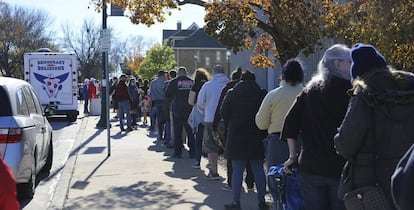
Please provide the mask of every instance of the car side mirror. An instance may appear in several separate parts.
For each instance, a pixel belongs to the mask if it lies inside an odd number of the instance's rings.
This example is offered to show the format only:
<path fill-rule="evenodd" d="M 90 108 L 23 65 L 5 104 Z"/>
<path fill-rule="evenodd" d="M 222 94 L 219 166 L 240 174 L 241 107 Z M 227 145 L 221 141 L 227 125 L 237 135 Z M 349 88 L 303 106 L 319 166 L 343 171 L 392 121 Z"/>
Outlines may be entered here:
<path fill-rule="evenodd" d="M 44 109 L 44 114 L 45 116 L 49 116 L 54 115 L 55 111 L 52 107 L 48 106 L 47 105 Z"/>

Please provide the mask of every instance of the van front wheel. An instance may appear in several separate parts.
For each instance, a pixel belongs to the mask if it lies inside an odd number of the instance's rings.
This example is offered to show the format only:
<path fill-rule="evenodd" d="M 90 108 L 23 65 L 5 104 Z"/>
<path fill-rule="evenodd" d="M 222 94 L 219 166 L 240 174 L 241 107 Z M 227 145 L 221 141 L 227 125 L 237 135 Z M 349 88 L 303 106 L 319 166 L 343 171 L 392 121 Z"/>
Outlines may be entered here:
<path fill-rule="evenodd" d="M 67 118 L 70 122 L 75 122 L 77 119 L 77 115 L 68 115 Z"/>

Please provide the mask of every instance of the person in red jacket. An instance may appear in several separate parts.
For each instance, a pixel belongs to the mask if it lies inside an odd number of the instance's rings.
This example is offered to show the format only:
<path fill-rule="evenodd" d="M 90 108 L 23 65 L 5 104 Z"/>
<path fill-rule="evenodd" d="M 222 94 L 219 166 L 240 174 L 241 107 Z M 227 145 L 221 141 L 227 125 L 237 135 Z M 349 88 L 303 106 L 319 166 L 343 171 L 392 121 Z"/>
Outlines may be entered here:
<path fill-rule="evenodd" d="M 15 182 L 14 177 L 10 169 L 3 159 L 1 152 L 0 155 L 0 206 L 0 210 L 17 210 L 21 207 L 19 207 L 19 203 L 17 200 L 17 195 L 16 186 Z"/>

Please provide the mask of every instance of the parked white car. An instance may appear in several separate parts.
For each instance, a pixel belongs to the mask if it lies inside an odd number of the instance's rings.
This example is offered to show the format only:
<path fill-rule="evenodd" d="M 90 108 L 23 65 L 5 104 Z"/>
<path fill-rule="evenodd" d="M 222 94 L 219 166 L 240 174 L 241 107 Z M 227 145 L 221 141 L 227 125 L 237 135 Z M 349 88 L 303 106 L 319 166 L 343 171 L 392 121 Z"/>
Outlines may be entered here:
<path fill-rule="evenodd" d="M 52 128 L 46 117 L 49 113 L 49 109 L 42 110 L 38 98 L 31 85 L 23 80 L 5 77 L 0 77 L 0 151 L 4 159 L 11 169 L 14 175 L 17 184 L 18 196 L 22 198 L 32 198 L 34 194 L 36 185 L 36 176 L 41 172 L 49 173 L 52 165 L 53 153 Z"/>

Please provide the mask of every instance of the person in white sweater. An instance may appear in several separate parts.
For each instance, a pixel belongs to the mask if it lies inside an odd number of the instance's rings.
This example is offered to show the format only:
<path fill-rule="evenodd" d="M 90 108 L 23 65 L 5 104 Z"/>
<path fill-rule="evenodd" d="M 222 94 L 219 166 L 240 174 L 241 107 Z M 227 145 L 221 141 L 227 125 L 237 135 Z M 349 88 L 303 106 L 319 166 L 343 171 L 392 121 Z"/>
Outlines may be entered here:
<path fill-rule="evenodd" d="M 218 141 L 214 138 L 213 131 L 213 126 L 212 126 L 214 119 L 216 108 L 220 97 L 221 91 L 230 79 L 224 74 L 224 69 L 222 65 L 216 65 L 213 69 L 213 75 L 210 81 L 206 82 L 202 87 L 199 93 L 197 100 L 197 107 L 204 116 L 204 128 L 203 151 L 208 154 L 208 158 L 210 165 L 210 170 L 207 176 L 208 179 L 220 179 L 217 169 L 217 163 L 219 148 Z"/>

